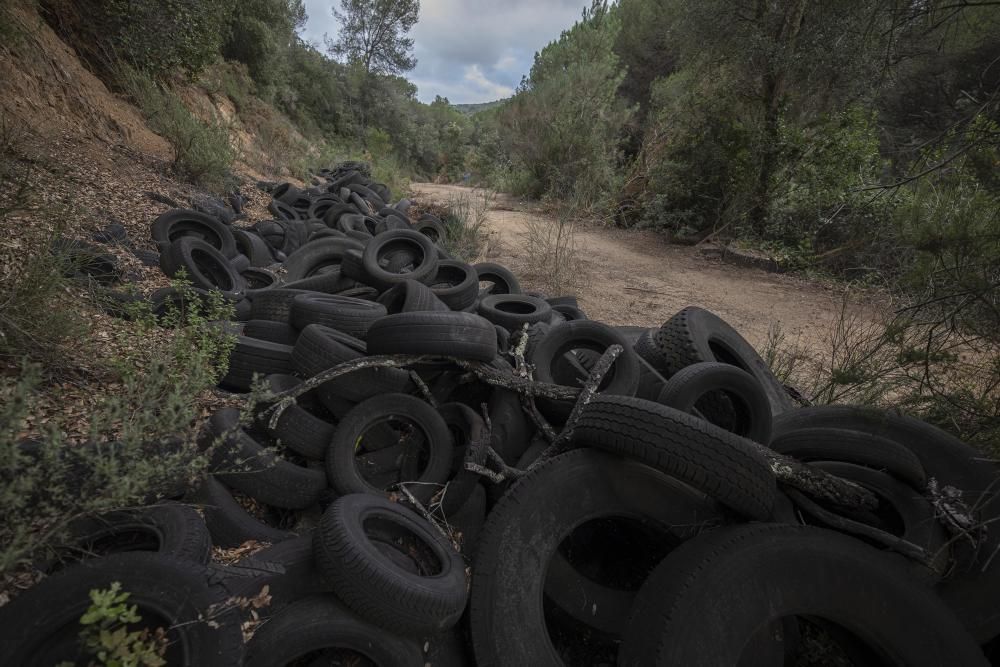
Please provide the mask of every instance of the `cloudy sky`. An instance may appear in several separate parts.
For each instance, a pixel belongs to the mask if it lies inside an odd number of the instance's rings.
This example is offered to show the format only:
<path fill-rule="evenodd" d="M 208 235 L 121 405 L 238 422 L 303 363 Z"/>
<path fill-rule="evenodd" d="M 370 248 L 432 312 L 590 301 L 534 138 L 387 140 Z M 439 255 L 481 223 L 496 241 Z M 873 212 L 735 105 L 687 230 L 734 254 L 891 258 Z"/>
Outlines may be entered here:
<path fill-rule="evenodd" d="M 418 97 L 425 102 L 431 102 L 437 94 L 446 97 L 453 103 L 474 103 L 490 101 L 509 96 L 531 66 L 534 54 L 576 21 L 589 0 L 421 0 L 420 18 L 412 33 L 418 66 L 406 76 L 418 87 Z M 302 37 L 322 47 L 324 33 L 334 37 L 338 29 L 330 8 L 336 0 L 305 0 L 309 20 Z"/>

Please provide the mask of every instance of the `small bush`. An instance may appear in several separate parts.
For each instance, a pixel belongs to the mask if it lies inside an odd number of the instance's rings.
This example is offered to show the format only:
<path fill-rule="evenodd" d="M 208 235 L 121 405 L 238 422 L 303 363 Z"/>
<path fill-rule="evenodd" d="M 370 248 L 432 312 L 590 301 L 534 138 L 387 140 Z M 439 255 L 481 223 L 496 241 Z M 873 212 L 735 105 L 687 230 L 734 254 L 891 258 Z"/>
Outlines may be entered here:
<path fill-rule="evenodd" d="M 218 119 L 206 122 L 194 116 L 175 93 L 157 82 L 147 73 L 122 65 L 118 70 L 117 80 L 129 97 L 137 104 L 152 128 L 170 143 L 174 151 L 174 166 L 180 175 L 194 183 L 208 187 L 220 188 L 228 177 L 236 155 L 230 136 L 230 128 Z"/>
<path fill-rule="evenodd" d="M 44 245 L 29 252 L 24 258 L 17 275 L 0 285 L 0 358 L 15 360 L 25 357 L 54 366 L 59 365 L 66 343 L 78 340 L 87 329 L 85 321 L 77 309 L 70 307 L 67 291 L 68 283 L 66 277 L 68 260 L 64 255 L 54 254 Z"/>
<path fill-rule="evenodd" d="M 468 263 L 475 263 L 491 253 L 494 239 L 486 227 L 487 217 L 495 199 L 495 193 L 488 190 L 480 190 L 452 198 L 447 205 L 447 213 L 441 218 L 447 230 L 446 250 L 452 255 Z"/>
<path fill-rule="evenodd" d="M 578 283 L 580 272 L 582 267 L 578 257 L 576 241 L 576 220 L 573 214 L 562 210 L 555 221 L 548 217 L 530 217 L 527 222 L 524 249 L 526 261 L 525 275 L 537 281 L 543 290 L 551 294 L 562 294 L 572 289 Z"/>
<path fill-rule="evenodd" d="M 113 70 L 117 61 L 127 62 L 160 78 L 179 70 L 192 76 L 217 59 L 228 30 L 228 20 L 235 8 L 232 0 L 57 0 L 41 0 L 52 26 L 93 65 L 105 70 Z"/>
<path fill-rule="evenodd" d="M 25 563 L 61 538 L 69 522 L 81 516 L 144 504 L 186 485 L 202 474 L 207 464 L 206 454 L 194 446 L 198 394 L 215 383 L 225 370 L 232 339 L 209 321 L 229 317 L 232 309 L 219 298 L 202 305 L 193 298 L 184 314 L 170 313 L 165 323 L 176 328 L 161 331 L 148 311 L 135 322 L 118 331 L 115 344 L 123 353 L 112 366 L 118 374 L 117 386 L 104 388 L 107 392 L 89 416 L 88 441 L 76 444 L 65 439 L 58 419 L 46 419 L 38 437 L 28 443 L 21 439 L 29 416 L 35 416 L 35 404 L 44 389 L 40 367 L 25 362 L 18 377 L 5 377 L 0 383 L 0 574 Z"/>
<path fill-rule="evenodd" d="M 167 664 L 165 657 L 168 646 L 165 628 L 129 630 L 129 626 L 142 621 L 136 605 L 127 605 L 131 593 L 121 591 L 121 584 L 114 581 L 107 590 L 90 590 L 91 605 L 80 619 L 81 630 L 79 634 L 81 645 L 88 654 L 97 660 L 96 664 L 105 667 L 162 667 Z M 71 664 L 63 662 L 59 667 Z"/>

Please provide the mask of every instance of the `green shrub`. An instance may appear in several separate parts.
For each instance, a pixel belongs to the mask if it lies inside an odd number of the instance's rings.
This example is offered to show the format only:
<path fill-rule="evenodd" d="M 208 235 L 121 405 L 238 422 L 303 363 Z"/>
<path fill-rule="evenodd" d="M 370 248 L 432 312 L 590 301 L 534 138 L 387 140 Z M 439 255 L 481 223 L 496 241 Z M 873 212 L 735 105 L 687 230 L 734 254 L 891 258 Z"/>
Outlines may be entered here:
<path fill-rule="evenodd" d="M 218 119 L 204 121 L 194 116 L 175 93 L 168 88 L 156 82 L 150 74 L 123 65 L 118 68 L 117 80 L 131 99 L 137 104 L 152 128 L 170 143 L 174 151 L 174 165 L 179 174 L 194 183 L 208 187 L 220 187 L 229 175 L 236 155 L 230 136 L 230 127 Z"/>
<path fill-rule="evenodd" d="M 167 646 L 166 628 L 129 630 L 131 625 L 142 621 L 136 605 L 128 606 L 129 592 L 122 592 L 120 582 L 113 582 L 107 590 L 90 590 L 91 605 L 80 619 L 81 630 L 79 635 L 82 648 L 102 667 L 164 667 L 167 663 L 165 657 Z M 62 663 L 59 667 L 72 667 L 71 663 Z"/>
<path fill-rule="evenodd" d="M 15 360 L 25 357 L 57 367 L 66 353 L 65 344 L 77 340 L 86 330 L 86 322 L 76 308 L 71 307 L 71 298 L 67 293 L 68 281 L 65 277 L 70 260 L 64 256 L 50 252 L 45 242 L 26 252 L 18 274 L 0 285 L 0 358 Z"/>
<path fill-rule="evenodd" d="M 54 28 L 90 62 L 104 71 L 112 72 L 120 61 L 160 78 L 178 71 L 192 76 L 217 59 L 222 45 L 228 34 L 228 19 L 235 7 L 235 0 L 41 0 Z"/>
<path fill-rule="evenodd" d="M 45 422 L 33 444 L 26 445 L 20 440 L 30 415 L 37 428 L 36 402 L 46 391 L 39 366 L 23 362 L 19 376 L 0 379 L 0 572 L 5 572 L 30 560 L 62 537 L 68 523 L 76 517 L 144 504 L 197 479 L 207 465 L 206 453 L 198 450 L 193 440 L 199 412 L 196 399 L 224 373 L 233 339 L 209 322 L 230 316 L 232 308 L 218 297 L 201 306 L 194 298 L 184 314 L 170 313 L 163 324 L 174 328 L 162 331 L 147 310 L 136 321 L 116 330 L 115 347 L 123 352 L 109 370 L 117 372 L 117 384 L 101 388 L 106 392 L 88 416 L 87 443 L 72 443 L 64 437 L 60 422 L 64 414 Z"/>

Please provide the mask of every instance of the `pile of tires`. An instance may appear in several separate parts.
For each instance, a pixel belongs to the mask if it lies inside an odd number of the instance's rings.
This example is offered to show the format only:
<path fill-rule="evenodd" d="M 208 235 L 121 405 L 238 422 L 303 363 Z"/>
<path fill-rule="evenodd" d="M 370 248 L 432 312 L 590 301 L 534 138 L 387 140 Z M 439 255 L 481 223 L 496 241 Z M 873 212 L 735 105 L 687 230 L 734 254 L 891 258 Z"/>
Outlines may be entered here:
<path fill-rule="evenodd" d="M 153 229 L 166 273 L 184 268 L 199 289 L 220 291 L 237 305 L 236 342 L 221 388 L 251 395 L 247 409 L 219 409 L 204 425 L 200 442 L 211 461 L 211 474 L 175 502 L 89 519 L 75 528 L 62 568 L 0 610 L 0 664 L 52 664 L 80 659 L 74 624 L 88 604 L 87 591 L 120 581 L 151 626 L 170 628 L 170 665 L 579 665 L 986 664 L 1000 630 L 1000 538 L 991 526 L 1000 516 L 995 466 L 961 441 L 920 420 L 861 406 L 800 406 L 750 345 L 720 317 L 698 307 L 687 307 L 657 328 L 617 327 L 590 320 L 573 297 L 524 293 L 512 272 L 495 264 L 468 265 L 447 255 L 447 229 L 437 218 L 408 219 L 406 200 L 389 206 L 390 192 L 352 164 L 324 173 L 314 188 L 274 187 L 271 220 L 243 230 L 207 222 L 187 210 L 163 214 Z M 839 506 L 791 487 L 778 465 L 791 459 L 867 490 L 878 502 L 874 509 Z M 209 563 L 209 546 L 236 548 L 252 542 L 270 545 L 231 565 Z M 584 391 L 530 397 L 532 382 Z M 592 374 L 610 351 L 618 354 L 603 378 Z M 252 638 L 240 636 L 252 606 Z"/>

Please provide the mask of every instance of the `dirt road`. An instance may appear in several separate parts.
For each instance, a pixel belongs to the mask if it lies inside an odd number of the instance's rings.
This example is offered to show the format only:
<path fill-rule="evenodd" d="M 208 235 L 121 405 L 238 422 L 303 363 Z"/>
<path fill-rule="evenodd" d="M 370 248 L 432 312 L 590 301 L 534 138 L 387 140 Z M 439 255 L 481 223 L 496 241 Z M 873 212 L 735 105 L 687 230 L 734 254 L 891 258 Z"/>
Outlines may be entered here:
<path fill-rule="evenodd" d="M 773 274 L 762 270 L 730 265 L 703 256 L 697 248 L 669 245 L 655 232 L 596 227 L 576 228 L 577 255 L 583 268 L 574 290 L 583 309 L 590 317 L 614 324 L 657 326 L 684 306 L 697 305 L 713 311 L 735 326 L 758 349 L 765 343 L 772 323 L 779 323 L 788 340 L 812 349 L 827 345 L 827 334 L 841 307 L 842 293 L 796 276 Z M 507 195 L 499 195 L 488 213 L 487 224 L 501 241 L 487 259 L 505 264 L 520 275 L 533 272 L 524 249 L 527 222 L 545 215 L 532 205 Z M 415 197 L 444 204 L 456 197 L 475 195 L 475 190 L 458 186 L 419 183 L 412 186 Z M 526 288 L 535 288 L 528 279 Z"/>

